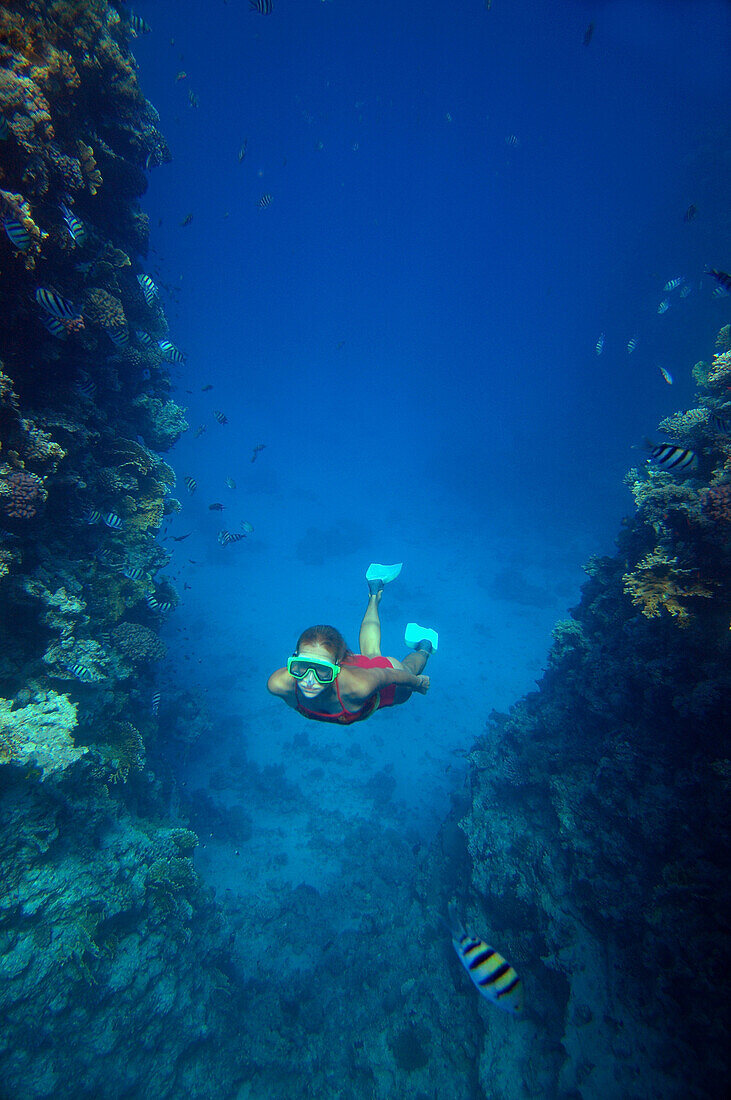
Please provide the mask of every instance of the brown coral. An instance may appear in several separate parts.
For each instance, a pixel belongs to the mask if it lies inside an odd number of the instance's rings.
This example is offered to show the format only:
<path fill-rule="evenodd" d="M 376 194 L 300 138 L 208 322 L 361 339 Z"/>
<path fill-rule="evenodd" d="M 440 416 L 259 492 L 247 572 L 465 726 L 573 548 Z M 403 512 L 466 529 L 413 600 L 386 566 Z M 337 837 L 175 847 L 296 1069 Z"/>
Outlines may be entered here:
<path fill-rule="evenodd" d="M 122 653 L 125 658 L 133 663 L 163 660 L 166 654 L 166 647 L 153 630 L 143 625 L 126 621 L 120 623 L 112 630 L 111 635 L 114 646 Z"/>
<path fill-rule="evenodd" d="M 731 484 L 726 483 L 711 486 L 701 492 L 701 509 L 704 515 L 715 525 L 726 530 L 731 529 Z"/>
<path fill-rule="evenodd" d="M 15 518 L 29 519 L 36 515 L 38 508 L 46 498 L 47 494 L 44 489 L 42 479 L 36 475 L 23 469 L 12 469 L 6 464 L 1 464 L 0 469 L 0 507 L 8 517 Z"/>
<path fill-rule="evenodd" d="M 688 626 L 692 613 L 685 603 L 696 598 L 710 598 L 713 594 L 710 585 L 697 580 L 697 571 L 678 567 L 677 558 L 670 558 L 659 545 L 639 563 L 633 572 L 624 574 L 624 592 L 630 596 L 633 604 L 640 607 L 644 616 L 648 618 L 659 617 L 663 609 L 669 613 L 681 627 Z"/>
<path fill-rule="evenodd" d="M 89 190 L 92 195 L 96 194 L 103 181 L 101 173 L 98 168 L 94 156 L 92 147 L 79 140 L 77 146 L 81 162 L 82 171 L 87 183 Z"/>
<path fill-rule="evenodd" d="M 104 289 L 98 287 L 88 290 L 85 296 L 83 309 L 84 317 L 91 323 L 108 330 L 126 329 L 127 321 L 121 301 Z"/>

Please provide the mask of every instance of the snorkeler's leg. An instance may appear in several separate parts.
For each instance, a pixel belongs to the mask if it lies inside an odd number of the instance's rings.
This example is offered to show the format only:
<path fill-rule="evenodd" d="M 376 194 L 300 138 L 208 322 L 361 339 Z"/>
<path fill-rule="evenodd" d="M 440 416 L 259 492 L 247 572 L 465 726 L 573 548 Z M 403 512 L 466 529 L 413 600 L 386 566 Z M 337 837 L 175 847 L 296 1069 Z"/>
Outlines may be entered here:
<path fill-rule="evenodd" d="M 381 629 L 378 606 L 382 597 L 383 587 L 369 596 L 368 604 L 361 624 L 359 636 L 359 645 L 360 653 L 368 657 L 381 656 Z"/>
<path fill-rule="evenodd" d="M 420 648 L 414 650 L 399 662 L 401 667 L 405 668 L 414 675 L 421 675 L 427 663 L 431 651 L 431 647 L 428 643 L 420 643 Z M 399 705 L 407 701 L 412 694 L 411 689 L 401 686 L 397 686 L 395 691 L 394 704 Z"/>

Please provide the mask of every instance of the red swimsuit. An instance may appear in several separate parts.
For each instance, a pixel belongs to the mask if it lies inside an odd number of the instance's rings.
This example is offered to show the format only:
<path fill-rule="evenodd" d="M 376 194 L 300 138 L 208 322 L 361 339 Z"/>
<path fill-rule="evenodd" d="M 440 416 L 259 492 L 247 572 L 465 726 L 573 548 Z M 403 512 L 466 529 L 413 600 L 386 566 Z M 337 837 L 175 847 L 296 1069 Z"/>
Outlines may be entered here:
<path fill-rule="evenodd" d="M 345 709 L 340 694 L 336 677 L 335 688 L 341 708 L 340 713 L 331 713 L 317 712 L 304 707 L 296 683 L 295 688 L 297 703 L 296 708 L 299 713 L 313 720 L 342 724 L 349 724 L 366 719 L 377 710 L 394 705 L 396 684 L 388 686 L 370 696 L 357 711 L 352 712 Z M 360 654 L 354 654 L 344 663 L 344 667 L 375 668 L 393 668 L 389 659 L 382 656 L 370 658 Z"/>

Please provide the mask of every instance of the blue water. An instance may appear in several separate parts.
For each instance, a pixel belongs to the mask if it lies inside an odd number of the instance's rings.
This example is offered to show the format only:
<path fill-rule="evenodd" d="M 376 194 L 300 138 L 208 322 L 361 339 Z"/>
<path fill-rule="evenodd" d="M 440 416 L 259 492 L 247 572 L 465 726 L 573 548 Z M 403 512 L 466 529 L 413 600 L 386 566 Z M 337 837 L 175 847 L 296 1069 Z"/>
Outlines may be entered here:
<path fill-rule="evenodd" d="M 160 1 L 136 6 L 154 30 L 134 44 L 143 90 L 159 111 L 174 161 L 153 171 L 143 205 L 152 225 L 148 270 L 162 281 L 171 337 L 189 356 L 173 374 L 191 426 L 172 455 L 185 508 L 164 533 L 179 537 L 170 571 L 183 600 L 169 627 L 170 674 L 204 692 L 214 728 L 178 765 L 190 789 L 203 789 L 239 748 L 259 765 L 278 764 L 303 791 L 358 817 L 360 783 L 385 768 L 396 778 L 395 800 L 417 835 L 432 836 L 464 778 L 463 757 L 492 709 L 505 710 L 541 676 L 553 626 L 577 600 L 589 555 L 611 552 L 621 517 L 633 509 L 623 473 L 644 460 L 642 443 L 662 417 L 693 401 L 692 364 L 726 319 L 727 303 L 713 297 L 705 266 L 728 268 L 728 52 L 731 10 L 725 3 L 538 3 L 528 0 L 458 3 L 275 0 L 271 16 L 256 15 L 240 0 L 206 5 Z M 371 560 L 406 563 L 382 604 L 384 654 L 404 656 L 403 629 L 409 619 L 439 629 L 441 647 L 430 663 L 431 692 L 348 732 L 306 722 L 266 693 L 266 680 L 312 622 L 331 622 L 355 645 L 366 596 L 363 573 Z M 323 864 L 297 849 L 292 823 L 254 820 L 254 834 L 287 852 L 289 881 L 320 881 Z M 226 851 L 207 848 L 199 863 L 217 887 L 243 888 Z M 215 536 L 247 520 L 255 530 L 246 540 L 223 548 Z M 333 759 L 314 779 L 304 735 Z M 685 299 L 662 286 L 680 274 L 692 291 Z M 188 474 L 199 484 L 191 498 L 181 484 Z"/>

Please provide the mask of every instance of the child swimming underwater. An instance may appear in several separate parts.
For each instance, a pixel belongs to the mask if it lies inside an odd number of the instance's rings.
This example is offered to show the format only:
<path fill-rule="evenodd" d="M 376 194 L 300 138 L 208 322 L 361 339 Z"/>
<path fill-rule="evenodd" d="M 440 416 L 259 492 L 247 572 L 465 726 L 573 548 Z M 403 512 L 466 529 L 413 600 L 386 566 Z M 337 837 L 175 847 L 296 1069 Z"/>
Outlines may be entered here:
<path fill-rule="evenodd" d="M 403 564 L 388 566 L 372 563 L 366 573 L 369 590 L 368 604 L 361 624 L 359 636 L 360 653 L 352 654 L 341 633 L 333 626 L 319 625 L 308 628 L 299 637 L 295 651 L 285 666 L 272 673 L 267 685 L 269 691 L 304 716 L 315 721 L 349 724 L 369 718 L 377 710 L 406 702 L 414 691 L 425 695 L 430 685 L 430 678 L 422 674 L 429 657 L 438 647 L 438 633 L 410 622 L 406 627 L 405 642 L 412 650 L 402 661 L 380 655 L 381 635 L 379 608 L 385 585 L 399 576 Z"/>

